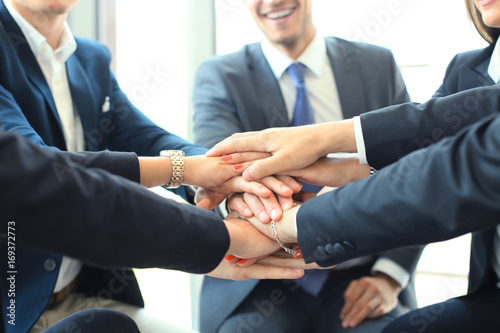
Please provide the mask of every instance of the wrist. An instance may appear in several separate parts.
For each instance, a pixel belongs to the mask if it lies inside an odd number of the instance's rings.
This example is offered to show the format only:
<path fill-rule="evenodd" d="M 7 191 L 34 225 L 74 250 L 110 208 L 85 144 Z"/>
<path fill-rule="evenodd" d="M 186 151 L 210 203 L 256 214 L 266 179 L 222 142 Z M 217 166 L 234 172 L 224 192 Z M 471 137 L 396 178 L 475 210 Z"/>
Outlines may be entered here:
<path fill-rule="evenodd" d="M 279 221 L 277 221 L 276 226 L 276 230 L 279 238 L 281 242 L 286 243 L 297 243 L 297 233 L 296 224 L 295 219 L 296 221 L 296 215 L 300 205 L 296 205 L 291 209 L 287 211 L 283 212 L 283 218 Z"/>
<path fill-rule="evenodd" d="M 319 132 L 322 139 L 317 141 L 322 144 L 320 147 L 320 157 L 328 155 L 329 153 L 344 152 L 357 152 L 353 120 L 351 119 L 341 121 L 322 124 Z"/>
<path fill-rule="evenodd" d="M 170 158 L 166 157 L 139 157 L 140 175 L 140 184 L 147 187 L 151 187 L 163 185 L 167 183 L 171 180 L 172 166 Z"/>

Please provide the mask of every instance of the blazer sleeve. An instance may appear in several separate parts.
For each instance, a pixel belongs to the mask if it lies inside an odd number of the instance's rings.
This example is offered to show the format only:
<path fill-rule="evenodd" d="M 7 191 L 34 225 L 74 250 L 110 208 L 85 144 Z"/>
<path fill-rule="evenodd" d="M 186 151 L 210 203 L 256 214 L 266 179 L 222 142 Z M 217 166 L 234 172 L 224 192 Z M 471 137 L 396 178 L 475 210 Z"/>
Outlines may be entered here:
<path fill-rule="evenodd" d="M 393 106 L 362 114 L 361 121 L 367 156 L 368 163 L 376 169 L 380 169 L 396 161 L 403 156 L 411 152 L 428 146 L 444 138 L 455 134 L 460 130 L 489 115 L 499 113 L 500 85 L 494 85 L 468 90 L 441 98 L 434 98 L 423 104 L 409 103 Z"/>
<path fill-rule="evenodd" d="M 429 147 L 412 153 L 393 164 L 381 170 L 375 175 L 342 187 L 337 190 L 305 202 L 297 213 L 298 241 L 307 262 L 315 261 L 326 267 L 356 257 L 403 246 L 422 244 L 449 239 L 466 233 L 495 227 L 500 221 L 500 154 L 500 115 L 492 115 L 454 136 Z"/>
<path fill-rule="evenodd" d="M 18 136 L 10 134 L 0 135 L 0 201 L 2 205 L 0 216 L 2 223 L 13 222 L 18 243 L 70 256 L 97 265 L 109 267 L 156 267 L 186 271 L 192 273 L 206 273 L 214 269 L 222 259 L 229 246 L 229 235 L 221 219 L 209 211 L 163 198 L 146 190 L 138 185 L 100 170 L 84 169 L 68 160 L 64 154 L 55 151 L 43 150 Z M 68 172 L 58 173 L 57 168 L 64 168 Z M 71 220 L 71 228 L 67 227 Z"/>
<path fill-rule="evenodd" d="M 195 77 L 193 94 L 194 114 L 194 130 L 195 142 L 205 147 L 210 148 L 217 143 L 233 134 L 245 131 L 244 127 L 237 115 L 235 104 L 231 95 L 234 89 L 223 75 L 220 66 L 215 59 L 210 59 L 199 66 Z M 238 94 L 233 94 L 233 96 L 238 96 Z"/>

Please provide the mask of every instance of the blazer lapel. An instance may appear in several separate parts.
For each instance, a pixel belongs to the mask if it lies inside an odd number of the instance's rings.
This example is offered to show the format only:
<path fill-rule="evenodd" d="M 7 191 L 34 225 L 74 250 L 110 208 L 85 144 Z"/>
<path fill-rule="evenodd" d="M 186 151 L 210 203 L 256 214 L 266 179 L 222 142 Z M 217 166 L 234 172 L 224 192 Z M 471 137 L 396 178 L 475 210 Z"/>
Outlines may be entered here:
<path fill-rule="evenodd" d="M 289 121 L 284 100 L 279 84 L 272 71 L 262 51 L 260 43 L 250 44 L 247 51 L 247 64 L 253 85 L 253 87 L 256 87 L 258 97 L 267 123 L 265 127 L 278 127 L 289 126 Z"/>
<path fill-rule="evenodd" d="M 87 150 L 98 150 L 97 146 L 94 141 L 87 137 L 97 128 L 97 117 L 94 111 L 94 105 L 96 105 L 94 96 L 92 92 L 90 81 L 87 75 L 77 57 L 73 54 L 66 62 L 66 69 L 72 97 L 76 109 L 80 116 L 83 128 Z"/>
<path fill-rule="evenodd" d="M 359 114 L 360 111 L 366 109 L 365 97 L 365 86 L 355 56 L 355 51 L 352 46 L 340 43 L 337 39 L 326 39 L 327 52 L 335 80 L 343 114 L 345 119 L 351 118 Z"/>
<path fill-rule="evenodd" d="M 473 61 L 466 63 L 459 69 L 458 80 L 458 91 L 461 91 L 477 87 L 491 85 L 496 84 L 491 78 L 488 73 L 488 68 L 490 60 L 494 47 L 492 44 L 491 46 L 485 49 L 477 57 L 473 58 Z"/>
<path fill-rule="evenodd" d="M 47 103 L 61 130 L 62 131 L 60 120 L 51 91 L 40 67 L 24 35 L 15 21 L 10 15 L 2 0 L 0 3 L 0 18 L 4 26 L 11 43 L 16 51 L 19 59 L 23 67 L 28 78 L 43 95 Z"/>

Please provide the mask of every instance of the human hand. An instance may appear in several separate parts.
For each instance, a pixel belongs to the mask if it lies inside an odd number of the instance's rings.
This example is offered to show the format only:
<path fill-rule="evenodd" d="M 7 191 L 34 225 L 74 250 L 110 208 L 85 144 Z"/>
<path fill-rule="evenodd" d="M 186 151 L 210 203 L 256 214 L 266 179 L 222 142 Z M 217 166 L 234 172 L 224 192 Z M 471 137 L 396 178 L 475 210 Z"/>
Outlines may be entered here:
<path fill-rule="evenodd" d="M 213 147 L 206 155 L 211 157 L 244 152 L 264 152 L 272 154 L 272 157 L 256 161 L 243 172 L 243 177 L 247 180 L 253 180 L 281 172 L 301 169 L 315 162 L 318 158 L 326 156 L 329 152 L 352 152 L 356 150 L 352 120 L 339 122 L 319 124 L 289 128 L 277 128 L 269 129 L 259 132 L 250 132 L 235 134 Z"/>
<path fill-rule="evenodd" d="M 301 180 L 302 181 L 315 185 L 338 187 L 362 178 L 369 176 L 370 168 L 369 164 L 360 164 L 357 156 L 351 156 L 347 154 L 336 154 L 336 156 L 329 156 L 321 158 L 310 166 L 297 170 L 291 170 L 283 173 Z M 234 171 L 239 172 L 239 170 Z"/>
<path fill-rule="evenodd" d="M 304 272 L 302 266 L 306 266 L 304 260 L 292 259 L 288 258 L 275 258 L 274 261 L 269 262 L 266 258 L 249 265 L 240 265 L 234 262 L 224 260 L 211 272 L 206 275 L 224 279 L 230 279 L 238 281 L 246 280 L 251 278 L 254 279 L 297 279 L 303 276 Z"/>
<path fill-rule="evenodd" d="M 398 296 L 401 290 L 401 286 L 393 279 L 387 275 L 382 273 L 378 273 L 371 277 L 364 277 L 358 280 L 355 280 L 350 283 L 344 294 L 345 304 L 341 311 L 340 316 L 343 328 L 350 328 L 355 327 L 367 318 L 374 318 L 379 317 L 393 310 L 396 306 L 398 302 Z"/>
<path fill-rule="evenodd" d="M 292 198 L 287 198 L 277 195 L 273 195 L 268 198 L 261 198 L 249 193 L 237 193 L 228 197 L 227 206 L 229 212 L 235 211 L 241 215 L 242 217 L 247 219 L 254 216 L 259 219 L 261 223 L 268 223 L 272 220 L 278 221 L 283 217 L 283 212 L 293 207 L 293 201 L 304 202 L 316 196 L 314 193 L 300 191 L 293 194 Z"/>
<path fill-rule="evenodd" d="M 281 210 L 280 205 L 285 207 L 293 204 L 291 197 L 293 193 L 298 191 L 302 187 L 301 183 L 291 177 L 285 176 L 280 176 L 276 177 L 272 176 L 266 177 L 257 182 L 255 181 L 247 182 L 240 176 L 230 179 L 218 186 L 210 188 L 199 188 L 196 194 L 195 201 L 198 207 L 208 209 L 212 209 L 216 207 L 226 198 L 229 193 L 238 193 L 240 192 L 251 193 L 267 202 L 270 208 L 269 212 L 275 209 L 278 217 L 281 218 Z"/>
<path fill-rule="evenodd" d="M 280 241 L 285 244 L 297 244 L 297 233 L 295 223 L 295 217 L 300 205 L 295 205 L 294 207 L 288 210 L 283 212 L 283 217 L 279 221 L 275 221 L 275 227 Z M 255 217 L 245 218 L 251 224 L 264 235 L 268 237 L 277 243 L 273 232 L 269 223 L 265 224 L 260 221 Z M 237 212 L 233 212 L 228 216 L 240 216 Z"/>

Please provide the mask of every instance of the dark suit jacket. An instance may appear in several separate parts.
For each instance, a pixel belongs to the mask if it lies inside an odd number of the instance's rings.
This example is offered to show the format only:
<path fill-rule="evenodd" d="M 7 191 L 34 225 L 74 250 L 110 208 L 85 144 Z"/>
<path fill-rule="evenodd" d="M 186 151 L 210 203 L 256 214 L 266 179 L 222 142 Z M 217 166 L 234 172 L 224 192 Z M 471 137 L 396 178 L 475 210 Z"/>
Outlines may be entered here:
<path fill-rule="evenodd" d="M 93 151 L 106 149 L 122 151 L 132 151 L 143 156 L 155 156 L 163 149 L 180 149 L 185 151 L 187 155 L 203 154 L 206 150 L 165 131 L 157 126 L 146 117 L 132 104 L 121 90 L 114 76 L 109 69 L 110 54 L 104 46 L 94 41 L 76 38 L 77 50 L 65 63 L 72 97 L 80 115 L 85 136 L 86 149 Z M 54 100 L 41 70 L 23 34 L 4 6 L 0 1 L 0 119 L 3 123 L 3 129 L 17 132 L 36 143 L 65 150 L 65 142 Z M 17 251 L 18 273 L 17 286 L 18 290 L 17 299 L 23 317 L 16 329 L 27 332 L 45 308 L 53 290 L 59 270 L 62 256 L 56 254 L 19 247 Z M 109 296 L 141 307 L 143 303 L 135 277 L 129 271 L 127 280 L 120 279 L 124 286 Z M 108 270 L 88 269 L 89 281 L 95 281 L 94 285 L 86 284 L 86 292 L 94 295 L 103 290 L 108 290 L 110 283 L 117 280 L 117 272 Z M 101 112 L 107 96 L 111 102 L 109 112 Z M 5 278 L 6 267 L 2 266 L 1 279 Z"/>
<path fill-rule="evenodd" d="M 271 127 L 282 127 L 290 125 L 284 100 L 278 83 L 261 49 L 260 43 L 245 45 L 241 50 L 235 53 L 212 58 L 201 64 L 197 72 L 194 89 L 194 123 L 195 142 L 207 147 L 211 146 L 236 132 L 255 131 Z M 351 42 L 339 38 L 327 37 L 326 42 L 328 55 L 335 79 L 344 117 L 349 118 L 371 110 L 408 101 L 409 96 L 392 53 L 387 49 L 363 43 Z M 259 281 L 253 280 L 238 282 L 221 280 L 205 276 L 201 294 L 200 326 L 203 332 L 214 332 L 218 327 L 250 293 Z M 421 248 L 406 248 L 382 254 L 397 263 L 412 275 L 421 253 Z M 416 306 L 414 291 L 411 286 L 402 292 L 403 303 L 411 308 Z"/>
<path fill-rule="evenodd" d="M 367 155 L 369 163 L 377 168 L 381 168 L 393 162 L 397 161 L 399 157 L 438 141 L 447 136 L 452 135 L 461 129 L 469 127 L 480 119 L 499 112 L 500 88 L 498 84 L 475 89 L 471 89 L 443 98 L 435 98 L 421 105 L 409 104 L 396 108 L 389 108 L 361 116 L 364 137 L 367 148 Z M 490 271 L 490 260 L 492 252 L 494 229 L 490 228 L 473 234 L 472 241 L 469 280 L 469 292 L 480 289 L 484 284 Z M 475 63 L 471 59 L 463 64 L 457 64 L 456 60 L 462 58 L 459 54 L 452 63 L 462 73 L 468 72 L 475 75 L 454 75 L 448 70 L 450 81 L 445 81 L 437 93 L 444 91 L 450 93 L 454 91 L 452 87 L 465 86 L 469 88 L 475 84 L 488 81 L 482 79 L 478 80 L 479 74 L 467 68 L 467 63 Z M 473 190 L 476 185 L 472 180 L 470 184 L 464 183 L 467 188 Z M 477 223 L 483 218 L 481 214 L 474 211 L 477 215 Z M 391 125 L 395 119 L 398 123 L 397 129 Z M 476 157 L 472 153 L 464 163 Z M 482 56 L 484 62 L 484 53 L 478 52 Z M 451 169 L 457 165 L 449 165 Z M 384 132 L 390 128 L 391 132 Z M 458 170 L 447 170 L 453 172 Z"/>
<path fill-rule="evenodd" d="M 320 265 L 328 266 L 376 251 L 449 239 L 470 232 L 479 232 L 495 228 L 500 221 L 500 124 L 499 105 L 500 89 L 495 87 L 490 97 L 476 110 L 478 114 L 495 113 L 464 129 L 452 138 L 447 138 L 427 148 L 418 150 L 383 168 L 376 175 L 345 186 L 330 194 L 309 200 L 302 205 L 297 216 L 299 244 L 307 261 L 317 261 Z M 492 250 L 491 240 L 485 239 L 481 247 L 473 248 L 471 258 L 478 263 L 471 267 L 471 274 L 479 277 L 470 291 L 480 289 L 489 273 Z M 473 96 L 470 91 L 438 100 L 419 109 L 409 105 L 399 108 L 402 113 L 417 114 L 419 118 L 433 114 L 438 121 L 449 105 L 463 102 L 464 97 Z M 431 138 L 433 127 L 420 127 L 416 118 L 410 126 L 405 126 L 408 131 L 417 129 L 423 137 Z M 380 113 L 362 124 L 375 123 L 376 116 L 379 124 L 395 113 Z M 370 129 L 364 139 L 373 137 Z M 484 96 L 484 87 L 478 96 Z M 392 135 L 388 134 L 385 138 L 387 142 Z M 397 147 L 397 140 L 390 147 Z M 399 154 L 405 153 L 400 149 Z"/>
<path fill-rule="evenodd" d="M 211 212 L 189 205 L 179 204 L 171 200 L 166 200 L 134 183 L 100 170 L 85 169 L 71 162 L 63 152 L 43 150 L 18 136 L 10 134 L 0 134 L 0 200 L 2 204 L 0 219 L 3 230 L 0 236 L 0 242 L 14 244 L 15 262 L 13 267 L 7 267 L 7 253 L 2 261 L 3 271 L 17 271 L 14 297 L 16 309 L 16 326 L 7 325 L 8 329 L 13 329 L 17 332 L 25 332 L 29 329 L 30 319 L 26 312 L 34 312 L 22 297 L 26 286 L 19 285 L 19 281 L 38 278 L 36 276 L 24 277 L 26 260 L 19 260 L 21 246 L 27 246 L 65 255 L 80 259 L 88 264 L 87 269 L 97 269 L 94 265 L 117 268 L 106 270 L 114 275 L 113 283 L 100 290 L 100 295 L 105 297 L 126 287 L 133 275 L 121 267 L 137 267 L 141 268 L 156 267 L 179 270 L 194 273 L 207 273 L 214 269 L 222 259 L 229 247 L 229 236 L 221 219 Z M 105 164 L 109 156 L 98 154 L 94 160 L 95 164 Z M 127 162 L 130 154 L 117 154 L 112 158 Z M 3 282 L 4 292 L 9 289 L 10 284 Z"/>

